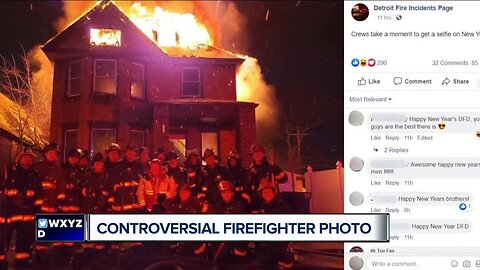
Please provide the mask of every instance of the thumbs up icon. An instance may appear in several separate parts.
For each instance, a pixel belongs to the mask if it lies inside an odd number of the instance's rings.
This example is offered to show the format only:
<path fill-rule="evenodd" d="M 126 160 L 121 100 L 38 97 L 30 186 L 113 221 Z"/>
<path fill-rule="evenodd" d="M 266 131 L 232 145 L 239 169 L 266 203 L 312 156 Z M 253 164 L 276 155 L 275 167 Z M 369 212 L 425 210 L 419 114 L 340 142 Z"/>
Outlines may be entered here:
<path fill-rule="evenodd" d="M 362 77 L 359 81 L 358 79 L 358 84 L 359 86 L 363 86 L 366 85 L 366 81 L 364 77 Z"/>

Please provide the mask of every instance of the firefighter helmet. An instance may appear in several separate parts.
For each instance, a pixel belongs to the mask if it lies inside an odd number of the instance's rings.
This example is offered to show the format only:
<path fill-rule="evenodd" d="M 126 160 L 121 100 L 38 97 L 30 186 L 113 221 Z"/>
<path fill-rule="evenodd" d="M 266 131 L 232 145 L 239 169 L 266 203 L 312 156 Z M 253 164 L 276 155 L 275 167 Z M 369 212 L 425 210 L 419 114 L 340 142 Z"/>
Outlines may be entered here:
<path fill-rule="evenodd" d="M 162 168 L 164 165 L 160 159 L 154 158 L 156 159 L 152 159 L 150 162 L 150 166 L 155 163 L 158 163 Z"/>
<path fill-rule="evenodd" d="M 156 158 L 159 156 L 157 155 L 163 154 L 165 157 L 167 152 L 163 147 L 159 147 L 155 153 L 154 156 Z"/>
<path fill-rule="evenodd" d="M 176 152 L 172 151 L 168 151 L 170 152 L 166 153 L 166 160 L 167 162 L 175 159 L 178 160 L 179 160 L 180 157 L 179 156 Z"/>
<path fill-rule="evenodd" d="M 78 148 L 72 148 L 74 149 L 70 149 L 67 153 L 67 157 L 71 157 L 74 156 L 78 157 L 82 156 L 83 152 L 83 150 Z"/>
<path fill-rule="evenodd" d="M 19 162 L 22 157 L 25 156 L 30 156 L 32 159 L 32 161 L 35 157 L 36 156 L 30 147 L 25 147 L 21 153 L 17 156 L 16 161 L 17 162 Z"/>
<path fill-rule="evenodd" d="M 188 150 L 186 154 L 186 158 L 189 159 L 193 156 L 195 156 L 199 157 L 200 155 L 198 150 L 196 149 L 190 149 L 192 150 Z"/>
<path fill-rule="evenodd" d="M 203 160 L 205 160 L 210 157 L 212 156 L 216 158 L 217 157 L 214 152 L 213 149 L 210 148 L 206 148 L 203 154 Z"/>
<path fill-rule="evenodd" d="M 110 146 L 107 147 L 106 152 L 107 156 L 111 151 L 116 151 L 120 153 L 121 151 L 121 147 L 116 143 L 111 143 Z"/>
<path fill-rule="evenodd" d="M 236 150 L 232 150 L 229 154 L 228 160 L 233 159 L 240 160 L 242 159 L 240 155 Z"/>
<path fill-rule="evenodd" d="M 252 155 L 257 152 L 261 152 L 265 153 L 265 151 L 264 147 L 260 144 L 256 143 L 257 144 L 253 144 L 250 149 L 250 154 L 252 154 Z"/>
<path fill-rule="evenodd" d="M 261 193 L 264 189 L 271 188 L 275 193 L 277 192 L 277 188 L 273 182 L 269 179 L 265 178 L 261 180 L 258 190 Z"/>
<path fill-rule="evenodd" d="M 219 192 L 229 191 L 227 190 L 229 190 L 233 192 L 235 190 L 235 186 L 231 182 L 226 180 L 221 180 L 218 186 L 219 188 Z"/>
<path fill-rule="evenodd" d="M 49 144 L 44 147 L 43 152 L 44 153 L 46 153 L 50 151 L 57 151 L 55 152 L 60 153 L 60 150 L 58 144 L 55 142 L 50 142 Z"/>
<path fill-rule="evenodd" d="M 83 158 L 90 159 L 91 156 L 89 155 L 91 154 L 89 150 L 83 149 L 81 154 L 79 157 L 79 158 Z"/>
<path fill-rule="evenodd" d="M 137 152 L 137 149 L 135 145 L 131 144 L 129 144 L 125 149 L 125 151 L 133 151 Z"/>
<path fill-rule="evenodd" d="M 95 154 L 92 159 L 92 164 L 94 164 L 96 162 L 102 161 L 102 162 L 104 161 L 104 157 L 102 153 L 99 152 Z"/>

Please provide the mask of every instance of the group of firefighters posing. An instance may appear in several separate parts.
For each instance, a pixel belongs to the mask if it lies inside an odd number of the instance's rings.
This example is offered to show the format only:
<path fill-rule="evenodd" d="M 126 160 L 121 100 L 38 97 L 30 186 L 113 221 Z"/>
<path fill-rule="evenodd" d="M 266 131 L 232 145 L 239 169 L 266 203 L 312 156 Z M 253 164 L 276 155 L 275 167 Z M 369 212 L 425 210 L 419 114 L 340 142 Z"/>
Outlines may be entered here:
<path fill-rule="evenodd" d="M 18 156 L 15 164 L 8 174 L 5 183 L 0 183 L 0 193 L 3 198 L 0 210 L 0 267 L 6 264 L 6 255 L 11 239 L 15 240 L 15 257 L 16 265 L 31 265 L 33 260 L 52 261 L 66 254 L 74 254 L 87 255 L 88 261 L 92 261 L 92 256 L 96 254 L 114 254 L 125 248 L 125 244 L 99 243 L 85 243 L 81 244 L 65 243 L 35 243 L 35 213 L 219 213 L 223 214 L 258 213 L 290 213 L 290 208 L 278 197 L 278 183 L 287 182 L 287 175 L 278 166 L 267 161 L 264 148 L 258 144 L 251 145 L 250 153 L 254 161 L 247 168 L 243 167 L 240 155 L 235 150 L 230 153 L 227 166 L 220 165 L 213 150 L 207 148 L 202 155 L 195 149 L 187 151 L 184 167 L 179 165 L 179 157 L 175 152 L 158 149 L 151 160 L 148 149 L 129 146 L 122 150 L 119 145 L 112 143 L 105 151 L 105 155 L 97 152 L 92 158 L 89 152 L 79 149 L 72 149 L 67 153 L 65 165 L 60 165 L 60 150 L 56 143 L 50 143 L 43 150 L 43 160 L 35 163 L 35 154 L 27 149 Z M 216 243 L 161 243 L 150 242 L 146 243 L 129 243 L 127 247 L 148 252 L 164 252 L 181 256 L 190 256 L 224 262 L 247 263 L 253 258 L 248 249 L 254 245 L 255 255 L 257 262 L 287 268 L 292 267 L 293 255 L 288 243 L 246 243 L 242 242 Z"/>

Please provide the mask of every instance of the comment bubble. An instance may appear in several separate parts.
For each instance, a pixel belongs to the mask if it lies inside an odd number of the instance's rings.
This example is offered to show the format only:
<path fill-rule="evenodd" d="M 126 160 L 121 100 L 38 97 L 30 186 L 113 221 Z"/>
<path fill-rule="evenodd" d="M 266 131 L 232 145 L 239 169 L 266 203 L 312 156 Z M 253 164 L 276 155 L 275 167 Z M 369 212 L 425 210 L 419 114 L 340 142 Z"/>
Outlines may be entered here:
<path fill-rule="evenodd" d="M 418 158 L 412 157 L 399 159 L 391 158 L 380 158 L 370 160 L 367 169 L 369 174 L 373 177 L 383 178 L 388 177 L 393 179 L 402 178 L 438 178 L 442 179 L 449 178 L 457 179 L 472 178 L 478 178 L 480 174 L 480 160 L 477 158 L 450 158 L 442 157 Z"/>
<path fill-rule="evenodd" d="M 441 234 L 446 233 L 469 233 L 472 229 L 472 224 L 470 220 L 436 219 L 417 219 L 407 220 L 404 219 L 400 220 L 392 220 L 390 229 L 396 233 L 437 233 Z"/>
<path fill-rule="evenodd" d="M 395 85 L 397 85 L 402 84 L 403 80 L 401 77 L 394 77 L 393 81 Z"/>
<path fill-rule="evenodd" d="M 461 203 L 470 203 L 473 201 L 473 197 L 470 193 L 462 192 L 374 192 L 369 195 L 371 203 L 374 203 L 377 207 L 378 205 L 395 206 L 446 206 L 450 205 L 457 206 Z"/>
<path fill-rule="evenodd" d="M 368 119 L 367 126 L 372 133 L 382 133 L 389 132 L 407 134 L 415 133 L 420 134 L 463 134 L 467 133 L 480 138 L 480 113 L 470 112 L 420 112 L 404 112 L 400 113 L 384 112 L 373 112 Z"/>

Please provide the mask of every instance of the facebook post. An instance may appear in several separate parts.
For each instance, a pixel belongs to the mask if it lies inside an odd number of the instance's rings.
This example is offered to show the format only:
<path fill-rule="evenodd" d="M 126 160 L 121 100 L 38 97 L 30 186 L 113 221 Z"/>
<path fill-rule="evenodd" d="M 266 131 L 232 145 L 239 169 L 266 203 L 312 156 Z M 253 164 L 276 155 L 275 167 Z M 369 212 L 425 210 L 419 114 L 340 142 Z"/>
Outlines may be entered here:
<path fill-rule="evenodd" d="M 381 52 L 376 42 L 386 42 L 394 39 L 364 36 L 372 31 L 388 31 L 373 28 L 375 19 L 392 14 L 374 9 L 374 5 L 335 1 L 102 1 L 14 1 L 0 3 L 2 14 L 0 53 L 0 269 L 362 269 L 367 269 L 368 257 L 359 256 L 374 247 L 387 249 L 395 237 L 401 237 L 414 224 L 429 237 L 444 231 L 456 237 L 474 231 L 473 220 L 465 213 L 472 213 L 474 190 L 465 188 L 422 191 L 393 189 L 387 193 L 363 185 L 364 179 L 352 179 L 359 175 L 383 183 L 384 179 L 375 172 L 396 164 L 389 181 L 402 184 L 408 180 L 419 186 L 435 168 L 427 164 L 441 162 L 446 166 L 436 180 L 453 177 L 458 181 L 473 179 L 464 174 L 476 160 L 465 155 L 440 159 L 432 153 L 393 160 L 378 159 L 370 170 L 370 157 L 356 148 L 370 144 L 364 135 L 369 131 L 372 136 L 422 136 L 442 140 L 433 126 L 442 123 L 445 135 L 460 136 L 476 122 L 460 121 L 460 116 L 478 119 L 473 105 L 467 112 L 446 112 L 439 107 L 433 112 L 410 110 L 395 113 L 389 109 L 363 107 L 368 103 L 344 103 L 344 76 L 355 83 L 346 82 L 345 98 L 358 98 L 353 87 L 377 79 L 364 66 L 393 64 L 388 55 L 372 54 Z M 425 206 L 443 209 L 465 203 L 465 211 L 450 217 L 444 229 L 442 217 L 408 217 L 390 230 L 390 216 L 399 212 L 385 211 L 385 207 L 396 209 L 397 198 L 416 214 Z M 425 83 L 410 86 L 406 79 L 427 80 L 412 69 L 410 75 L 398 73 L 398 85 L 407 87 L 428 87 Z M 405 131 L 399 128 L 386 132 L 386 119 L 402 119 L 405 125 L 422 126 Z M 404 29 L 419 32 L 421 36 L 412 39 L 438 42 L 439 37 L 427 36 L 426 30 Z M 449 77 L 451 87 L 456 88 L 455 79 L 470 80 L 472 86 L 477 85 L 477 80 L 460 75 Z M 456 8 L 441 13 L 446 22 Z M 354 71 L 350 59 L 358 56 L 358 69 Z M 393 146 L 399 153 L 412 146 Z M 346 128 L 345 147 L 348 160 L 344 158 L 344 124 Z M 369 120 L 373 109 L 380 120 Z M 434 143 L 429 140 L 417 147 L 428 147 Z M 411 13 L 399 12 L 408 21 Z M 353 178 L 344 183 L 344 163 L 347 177 Z M 423 165 L 408 171 L 412 163 Z M 379 151 L 391 146 L 378 144 Z M 441 227 L 429 229 L 432 222 Z M 351 124 L 343 120 L 350 115 Z M 406 57 L 397 51 L 398 59 Z M 421 195 L 426 201 L 415 199 Z"/>
<path fill-rule="evenodd" d="M 480 144 L 478 97 L 479 98 L 478 56 L 476 52 L 480 41 L 476 12 L 480 6 L 479 1 L 344 1 L 344 86 L 345 162 L 349 167 L 345 172 L 345 213 L 391 213 L 389 243 L 345 243 L 344 265 L 352 269 L 480 269 L 480 248 L 477 240 L 479 235 L 478 222 L 478 156 Z M 362 253 L 358 253 L 358 246 L 362 248 Z"/>

